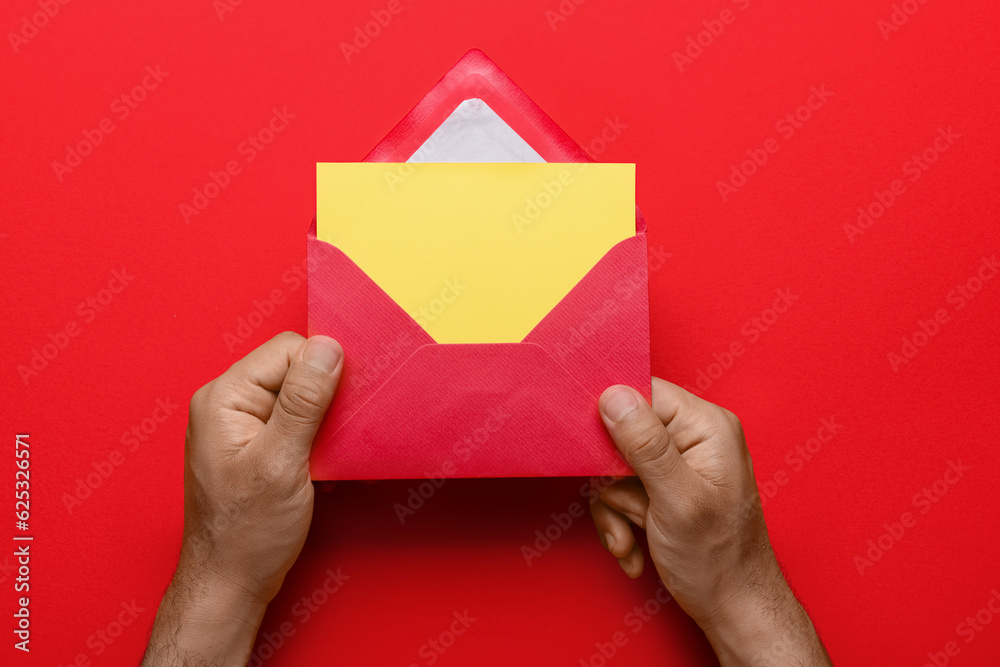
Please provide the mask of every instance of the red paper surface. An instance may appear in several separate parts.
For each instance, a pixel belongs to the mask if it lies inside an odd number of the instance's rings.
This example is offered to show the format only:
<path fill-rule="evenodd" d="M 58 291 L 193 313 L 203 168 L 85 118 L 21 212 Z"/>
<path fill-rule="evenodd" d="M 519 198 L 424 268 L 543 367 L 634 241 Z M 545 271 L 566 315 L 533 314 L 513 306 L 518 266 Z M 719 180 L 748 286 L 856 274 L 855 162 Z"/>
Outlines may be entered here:
<path fill-rule="evenodd" d="M 240 3 L 228 11 L 209 1 L 131 5 L 69 2 L 15 52 L 7 36 L 43 10 L 35 0 L 11 0 L 0 11 L 5 41 L 0 51 L 0 167 L 4 196 L 0 220 L 3 431 L 0 614 L 5 619 L 0 664 L 67 665 L 81 654 L 94 665 L 135 665 L 179 548 L 182 516 L 182 442 L 190 393 L 280 329 L 306 330 L 303 233 L 315 210 L 314 162 L 363 157 L 469 47 L 482 47 L 573 138 L 600 161 L 635 162 L 651 252 L 670 253 L 650 275 L 652 370 L 687 386 L 712 373 L 701 394 L 735 411 L 743 420 L 776 553 L 838 664 L 924 665 L 955 641 L 952 665 L 991 665 L 1000 651 L 1000 618 L 967 633 L 1000 584 L 997 476 L 1000 281 L 975 282 L 982 257 L 1000 253 L 997 4 L 977 1 L 927 2 L 885 39 L 879 27 L 901 2 L 585 2 L 551 27 L 559 2 L 488 3 L 410 2 L 348 63 L 341 50 L 387 3 Z M 562 528 L 585 480 L 448 480 L 401 524 L 394 509 L 422 489 L 410 481 L 322 485 L 309 542 L 264 624 L 270 638 L 287 622 L 295 630 L 264 664 L 294 665 L 338 659 L 345 664 L 456 665 L 587 664 L 619 630 L 628 639 L 608 665 L 714 664 L 709 647 L 675 604 L 657 605 L 655 574 L 627 581 L 584 515 Z M 27 660 L 11 648 L 13 433 L 27 431 L 35 448 L 34 652 Z M 724 202 L 715 185 L 770 138 L 780 148 Z M 51 165 L 107 118 L 114 129 L 60 181 Z M 844 229 L 898 181 L 907 189 L 852 243 Z M 904 168 L 950 126 L 960 137 L 914 182 Z M 187 224 L 179 211 L 233 162 L 240 169 Z M 725 10 L 734 17 L 680 73 L 675 61 Z M 466 609 L 477 619 L 443 654 L 429 648 Z M 796 127 L 785 119 L 823 85 L 833 95 Z M 66 343 L 25 386 L 17 369 L 58 341 Z M 104 636 L 133 599 L 142 612 L 108 644 Z M 528 565 L 520 549 L 548 531 L 558 538 Z M 70 514 L 64 502 L 93 473 L 101 480 Z M 854 556 L 866 557 L 870 542 L 892 545 L 860 575 Z M 319 607 L 328 569 L 351 577 Z M 903 352 L 905 337 L 922 345 L 895 373 L 887 354 Z M 769 312 L 786 288 L 799 298 L 781 316 Z M 906 512 L 916 520 L 898 540 L 885 534 Z M 842 425 L 828 443 L 818 441 L 823 419 Z M 933 335 L 920 336 L 940 309 L 948 318 Z M 652 599 L 647 622 L 634 612 Z M 955 481 L 949 460 L 968 469 Z"/>
<path fill-rule="evenodd" d="M 645 223 L 637 208 L 636 235 L 614 246 L 520 343 L 485 345 L 439 345 L 342 251 L 317 238 L 314 227 L 308 234 L 308 333 L 335 337 L 349 352 L 335 402 L 316 437 L 311 464 L 312 479 L 440 479 L 460 477 L 585 476 L 622 475 L 632 472 L 614 446 L 594 407 L 604 389 L 615 384 L 632 385 L 649 397 L 648 303 Z M 458 105 L 466 99 L 482 99 L 548 161 L 593 161 L 480 50 L 469 50 L 365 160 L 406 160 Z"/>

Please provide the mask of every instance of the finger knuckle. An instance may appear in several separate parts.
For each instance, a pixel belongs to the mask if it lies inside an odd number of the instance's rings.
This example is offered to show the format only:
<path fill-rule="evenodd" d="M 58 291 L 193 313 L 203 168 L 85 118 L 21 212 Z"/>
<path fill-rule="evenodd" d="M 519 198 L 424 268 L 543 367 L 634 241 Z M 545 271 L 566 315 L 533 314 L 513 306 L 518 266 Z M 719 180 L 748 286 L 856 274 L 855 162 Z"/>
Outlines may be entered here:
<path fill-rule="evenodd" d="M 201 417 L 208 411 L 208 407 L 211 401 L 211 394 L 213 390 L 214 380 L 204 385 L 194 392 L 189 403 L 189 415 L 194 419 Z"/>
<path fill-rule="evenodd" d="M 326 402 L 323 390 L 312 383 L 301 380 L 287 380 L 279 393 L 278 402 L 283 413 L 294 423 L 303 424 L 313 422 L 318 416 L 324 412 Z"/>
<path fill-rule="evenodd" d="M 719 406 L 717 414 L 717 422 L 719 423 L 729 430 L 736 432 L 742 432 L 742 425 L 741 421 L 737 415 L 731 411 Z"/>
<path fill-rule="evenodd" d="M 302 335 L 292 331 L 284 331 L 274 336 L 274 340 L 283 345 L 296 345 L 301 343 L 305 339 Z"/>
<path fill-rule="evenodd" d="M 666 455 L 669 443 L 669 439 L 663 427 L 655 424 L 643 423 L 632 427 L 626 436 L 631 445 L 632 454 L 635 459 L 643 461 L 649 461 L 656 460 Z"/>

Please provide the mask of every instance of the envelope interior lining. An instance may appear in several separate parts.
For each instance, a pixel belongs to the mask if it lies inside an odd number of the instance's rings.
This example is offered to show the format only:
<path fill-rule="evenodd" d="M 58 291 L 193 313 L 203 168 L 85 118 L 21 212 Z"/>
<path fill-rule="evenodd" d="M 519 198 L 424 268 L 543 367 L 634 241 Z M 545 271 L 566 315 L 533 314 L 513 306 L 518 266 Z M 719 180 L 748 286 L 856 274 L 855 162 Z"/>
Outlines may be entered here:
<path fill-rule="evenodd" d="M 406 162 L 545 162 L 543 158 L 521 137 L 484 101 L 477 98 L 464 100 L 414 153 Z"/>

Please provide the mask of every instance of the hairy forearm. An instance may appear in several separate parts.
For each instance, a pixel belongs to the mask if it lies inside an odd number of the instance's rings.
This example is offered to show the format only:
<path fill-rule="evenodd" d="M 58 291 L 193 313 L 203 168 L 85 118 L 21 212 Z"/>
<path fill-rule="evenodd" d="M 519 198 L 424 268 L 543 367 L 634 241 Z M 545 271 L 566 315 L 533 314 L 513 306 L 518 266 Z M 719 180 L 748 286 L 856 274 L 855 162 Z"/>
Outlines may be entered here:
<path fill-rule="evenodd" d="M 807 614 L 782 577 L 772 581 L 767 590 L 733 603 L 717 622 L 704 629 L 723 667 L 751 665 L 784 665 L 829 666 L 831 662 Z"/>
<path fill-rule="evenodd" d="M 164 596 L 156 617 L 142 667 L 218 667 L 245 666 L 249 656 L 266 607 L 264 603 L 250 600 L 236 589 L 220 581 L 197 576 L 188 576 L 179 568 Z"/>

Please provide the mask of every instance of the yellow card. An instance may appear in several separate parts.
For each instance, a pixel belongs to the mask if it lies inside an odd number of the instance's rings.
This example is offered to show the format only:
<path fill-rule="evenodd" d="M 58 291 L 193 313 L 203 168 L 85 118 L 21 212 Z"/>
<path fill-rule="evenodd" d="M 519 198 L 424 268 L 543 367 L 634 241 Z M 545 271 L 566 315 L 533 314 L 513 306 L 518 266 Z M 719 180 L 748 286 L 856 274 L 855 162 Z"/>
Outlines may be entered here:
<path fill-rule="evenodd" d="M 532 329 L 616 243 L 635 235 L 634 164 L 520 163 L 317 163 L 317 238 L 338 247 L 426 330 L 437 343 L 519 343 Z"/>

